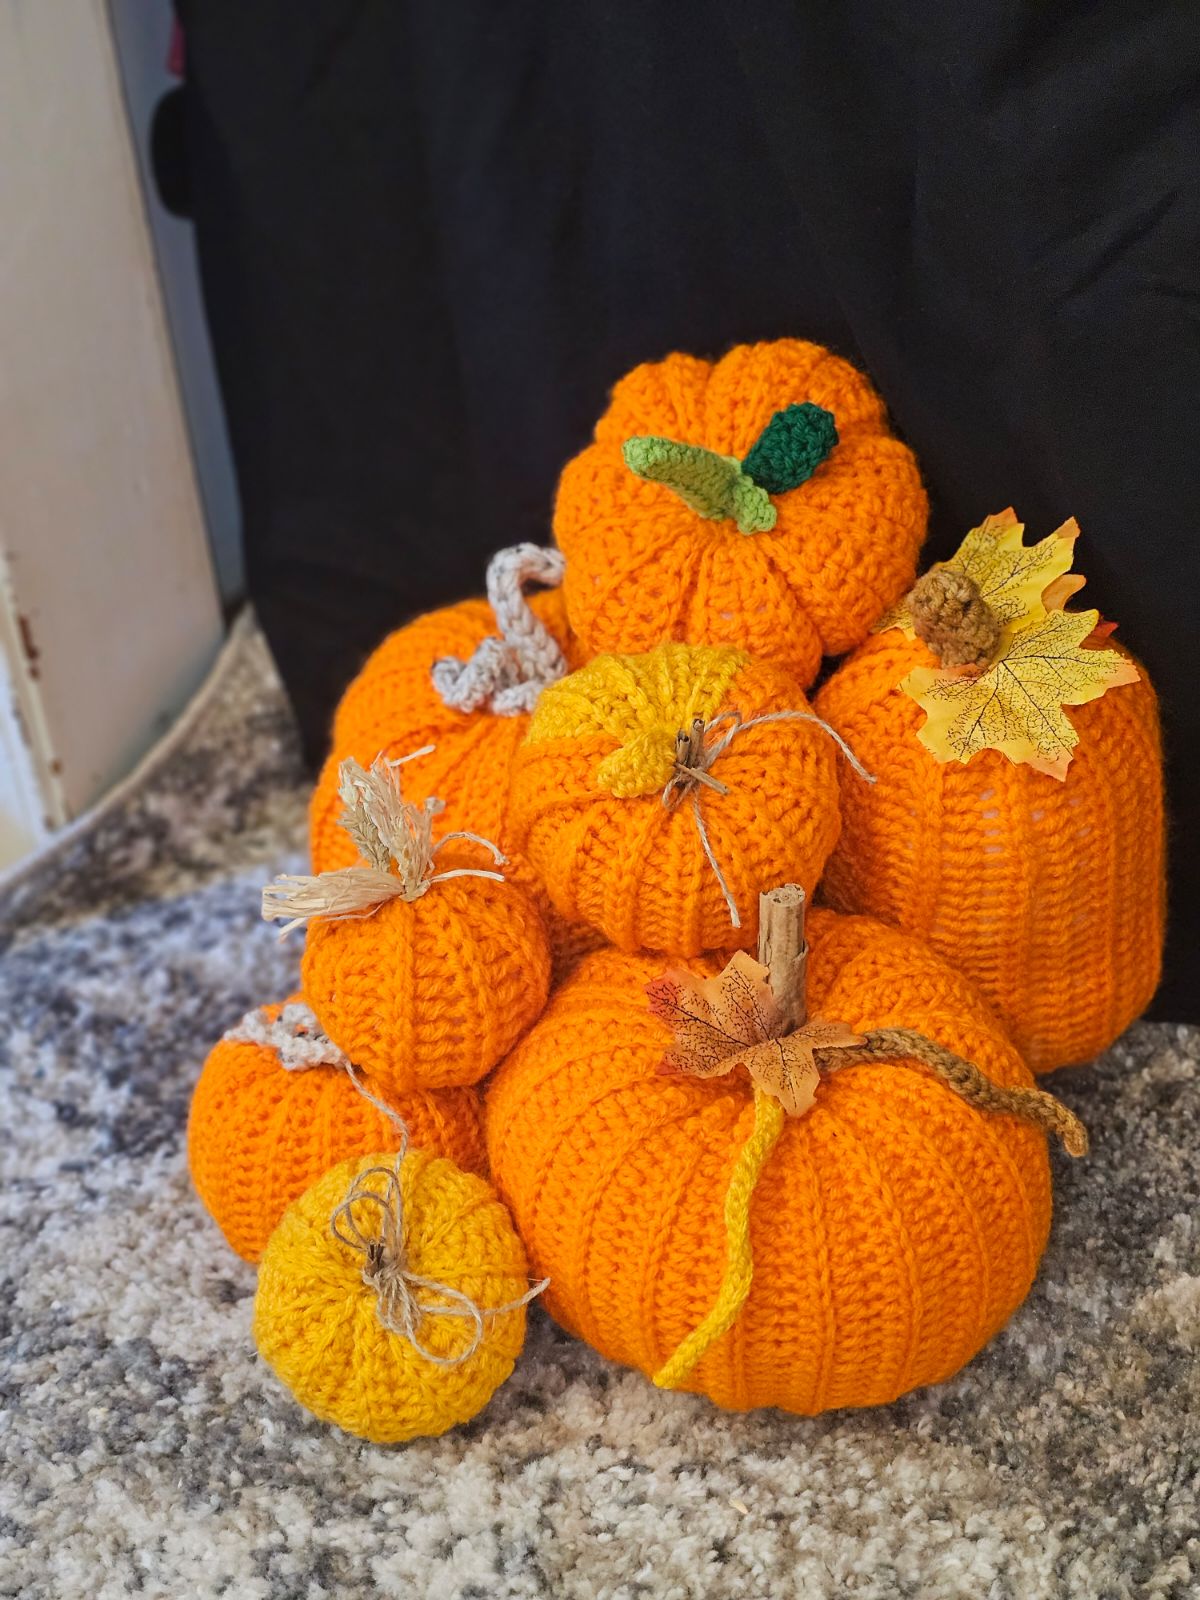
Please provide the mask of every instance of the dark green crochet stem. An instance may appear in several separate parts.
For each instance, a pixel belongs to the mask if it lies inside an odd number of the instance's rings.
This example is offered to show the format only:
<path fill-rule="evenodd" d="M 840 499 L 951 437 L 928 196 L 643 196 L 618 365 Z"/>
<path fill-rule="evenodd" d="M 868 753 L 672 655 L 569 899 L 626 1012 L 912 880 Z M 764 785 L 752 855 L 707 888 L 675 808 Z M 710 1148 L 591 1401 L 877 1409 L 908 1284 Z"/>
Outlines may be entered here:
<path fill-rule="evenodd" d="M 837 445 L 838 435 L 833 414 L 811 402 L 790 405 L 776 413 L 743 460 L 742 469 L 757 485 L 772 495 L 785 493 L 807 481 Z"/>

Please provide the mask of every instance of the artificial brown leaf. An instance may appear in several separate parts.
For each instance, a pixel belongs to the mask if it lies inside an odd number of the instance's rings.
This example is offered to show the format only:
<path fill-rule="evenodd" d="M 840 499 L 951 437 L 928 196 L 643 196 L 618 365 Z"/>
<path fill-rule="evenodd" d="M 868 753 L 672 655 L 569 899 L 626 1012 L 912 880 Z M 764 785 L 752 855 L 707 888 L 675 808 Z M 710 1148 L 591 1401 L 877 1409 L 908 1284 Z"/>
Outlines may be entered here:
<path fill-rule="evenodd" d="M 789 1115 L 798 1116 L 811 1107 L 820 1078 L 814 1050 L 861 1044 L 861 1038 L 841 1023 L 812 1019 L 793 1032 L 784 1034 L 784 1020 L 768 984 L 768 969 L 744 952 L 737 952 L 718 976 L 703 980 L 686 971 L 672 969 L 646 986 L 651 1012 L 669 1024 L 675 1037 L 659 1069 L 667 1075 L 683 1074 L 704 1078 L 726 1075 L 740 1063 L 746 1067 L 755 1085 L 774 1097 Z"/>

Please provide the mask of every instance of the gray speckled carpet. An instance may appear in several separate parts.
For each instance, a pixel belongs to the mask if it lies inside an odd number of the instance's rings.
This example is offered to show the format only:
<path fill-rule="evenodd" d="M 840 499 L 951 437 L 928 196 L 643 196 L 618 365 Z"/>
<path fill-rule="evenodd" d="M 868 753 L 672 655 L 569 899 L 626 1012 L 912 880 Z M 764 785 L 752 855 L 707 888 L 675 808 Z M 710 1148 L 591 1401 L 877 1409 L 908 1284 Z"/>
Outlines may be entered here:
<path fill-rule="evenodd" d="M 0 1596 L 332 1597 L 356 1594 L 477 1600 L 514 1595 L 597 1600 L 763 1597 L 1170 1597 L 1200 1594 L 1200 1218 L 1200 1031 L 1142 1026 L 1093 1069 L 1060 1076 L 1054 1087 L 1091 1125 L 1095 1153 L 1084 1163 L 1056 1159 L 1058 1210 L 1051 1247 L 1033 1295 L 1002 1336 L 955 1382 L 876 1412 L 802 1421 L 771 1413 L 732 1418 L 608 1365 L 536 1313 L 517 1373 L 475 1424 L 442 1440 L 387 1450 L 360 1444 L 301 1415 L 255 1358 L 249 1335 L 254 1272 L 231 1255 L 189 1191 L 183 1143 L 188 1096 L 208 1044 L 253 1003 L 285 994 L 298 957 L 257 920 L 257 887 L 301 858 L 304 792 L 287 711 L 258 636 L 243 626 L 182 739 L 108 812 L 6 888 L 0 920 Z"/>

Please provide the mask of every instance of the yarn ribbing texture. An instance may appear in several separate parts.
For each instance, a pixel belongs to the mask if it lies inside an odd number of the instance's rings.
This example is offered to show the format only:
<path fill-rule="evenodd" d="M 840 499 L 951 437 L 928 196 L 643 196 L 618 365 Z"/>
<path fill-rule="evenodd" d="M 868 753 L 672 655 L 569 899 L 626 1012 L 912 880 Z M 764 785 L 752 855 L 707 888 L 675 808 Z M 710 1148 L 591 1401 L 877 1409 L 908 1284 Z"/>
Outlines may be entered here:
<path fill-rule="evenodd" d="M 437 1088 L 478 1082 L 542 1011 L 550 985 L 550 953 L 546 932 L 533 900 L 515 883 L 472 877 L 437 883 L 416 900 L 393 900 L 365 918 L 339 921 L 318 918 L 309 925 L 302 965 L 303 990 L 324 1031 L 387 1097 L 416 1088 Z M 452 869 L 457 859 L 449 848 L 439 859 L 439 870 Z M 477 857 L 462 857 L 462 864 L 478 865 Z"/>
<path fill-rule="evenodd" d="M 735 928 L 719 881 L 705 849 L 692 799 L 666 807 L 662 790 L 672 775 L 676 733 L 734 710 L 746 721 L 761 713 L 808 710 L 802 691 L 786 671 L 728 646 L 698 647 L 669 643 L 639 657 L 604 656 L 544 691 L 513 769 L 512 824 L 515 843 L 533 864 L 560 916 L 593 926 L 617 947 L 694 954 L 703 949 L 751 947 L 757 934 L 758 893 L 783 881 L 815 886 L 839 829 L 836 765 L 830 736 L 809 722 L 787 721 L 746 728 L 714 762 L 709 775 L 728 790 L 696 789 L 705 835 L 739 911 L 741 926 Z"/>
<path fill-rule="evenodd" d="M 749 1212 L 754 1280 L 733 1327 L 710 1348 L 682 1384 L 734 1410 L 773 1405 L 801 1413 L 890 1402 L 904 1392 L 952 1376 L 1003 1324 L 1028 1292 L 1048 1231 L 1051 1201 L 1045 1136 L 1021 1121 L 972 1109 L 917 1064 L 848 1067 L 823 1081 L 810 1112 L 787 1121 L 755 1184 Z M 658 1074 L 668 1030 L 645 1006 L 644 984 L 663 970 L 658 960 L 605 950 L 584 961 L 490 1083 L 485 1107 L 492 1176 L 522 1231 L 534 1273 L 551 1277 L 546 1306 L 561 1323 L 607 1356 L 653 1376 L 716 1302 L 727 1264 L 723 1210 L 733 1170 L 755 1124 L 752 1087 L 743 1073 L 709 1081 Z M 893 1026 L 913 1027 L 975 1063 L 999 1084 L 1027 1087 L 1030 1073 L 973 987 L 917 941 L 873 921 L 816 910 L 808 917 L 810 1013 L 844 1021 L 858 1032 Z M 721 964 L 708 958 L 694 966 L 709 975 Z"/>
<path fill-rule="evenodd" d="M 488 1318 L 478 1350 L 456 1366 L 441 1367 L 425 1359 L 406 1338 L 387 1330 L 378 1319 L 378 1296 L 363 1278 L 363 1260 L 330 1233 L 330 1218 L 361 1171 L 391 1161 L 387 1153 L 346 1160 L 319 1179 L 285 1212 L 264 1253 L 254 1307 L 254 1336 L 259 1352 L 298 1401 L 321 1419 L 379 1444 L 438 1435 L 476 1415 L 511 1372 L 524 1340 L 525 1306 Z M 507 1213 L 488 1183 L 416 1148 L 400 1164 L 408 1268 L 413 1273 L 460 1290 L 482 1308 L 507 1306 L 529 1289 L 525 1252 Z M 437 1354 L 449 1358 L 462 1350 L 465 1330 L 457 1317 L 429 1317 L 421 1339 Z M 366 1233 L 379 1222 L 374 1207 L 360 1201 L 354 1217 Z"/>
<path fill-rule="evenodd" d="M 374 652 L 346 690 L 335 716 L 330 753 L 321 771 L 308 809 L 311 868 L 317 873 L 356 865 L 356 846 L 338 822 L 343 807 L 338 791 L 340 762 L 350 756 L 367 767 L 379 753 L 396 760 L 432 743 L 434 750 L 404 767 L 405 794 L 418 803 L 435 794 L 446 802 L 435 822 L 435 838 L 455 829 L 467 829 L 495 841 L 510 858 L 505 876 L 525 889 L 537 903 L 549 937 L 555 975 L 567 972 L 583 950 L 595 948 L 595 938 L 585 925 L 568 923 L 555 912 L 535 873 L 512 848 L 509 815 L 510 772 L 515 753 L 528 727 L 527 715 L 499 716 L 484 708 L 465 714 L 446 706 L 431 680 L 433 662 L 450 656 L 467 660 L 498 625 L 494 612 L 486 602 L 477 598 L 430 613 L 395 631 Z M 561 590 L 551 590 L 532 595 L 529 605 L 574 664 L 579 650 L 567 627 Z"/>
<path fill-rule="evenodd" d="M 243 1258 L 257 1262 L 286 1207 L 337 1162 L 397 1146 L 395 1125 L 357 1091 L 344 1069 L 325 1065 L 288 1070 L 274 1051 L 261 1045 L 222 1039 L 209 1054 L 193 1094 L 188 1126 L 189 1167 L 197 1192 L 232 1248 Z M 467 1171 L 482 1172 L 486 1165 L 478 1091 L 466 1087 L 437 1090 L 413 1089 L 391 1101 L 417 1147 L 448 1157 Z M 281 1007 L 266 1008 L 273 1016 Z"/>
<path fill-rule="evenodd" d="M 879 780 L 870 788 L 843 783 L 843 829 L 821 889 L 836 908 L 873 914 L 919 935 L 974 981 L 996 1010 L 1031 1067 L 1038 1073 L 1091 1059 L 1109 1046 L 1149 1003 L 1159 979 L 1165 923 L 1165 850 L 1160 738 L 1156 699 L 1145 675 L 1069 712 L 1080 738 L 1063 782 L 987 749 L 964 764 L 939 764 L 917 739 L 924 712 L 895 686 L 916 666 L 936 663 L 924 645 L 890 629 L 870 640 L 835 673 L 817 697 L 817 708 L 847 739 Z"/>
<path fill-rule="evenodd" d="M 715 364 L 680 354 L 638 367 L 618 383 L 592 443 L 562 471 L 554 514 L 555 538 L 567 559 L 564 592 L 572 629 L 590 653 L 644 651 L 665 638 L 702 643 L 730 643 L 785 664 L 806 687 L 816 675 L 823 653 L 837 654 L 852 648 L 912 583 L 928 506 L 913 456 L 887 429 L 883 404 L 860 372 L 819 346 L 797 339 L 737 347 Z M 832 414 L 839 441 L 806 481 L 773 497 L 775 521 L 771 529 L 743 535 L 734 521 L 706 519 L 664 484 L 643 480 L 627 467 L 622 448 L 632 436 L 658 436 L 743 460 L 777 413 L 808 401 Z"/>
<path fill-rule="evenodd" d="M 496 618 L 484 600 L 472 600 L 428 614 L 394 632 L 376 649 L 344 693 L 334 719 L 330 753 L 322 769 L 309 809 L 310 849 L 314 873 L 355 865 L 355 847 L 337 823 L 342 809 L 338 793 L 340 761 L 350 756 L 367 766 L 381 753 L 394 760 L 430 744 L 434 751 L 405 768 L 405 793 L 418 804 L 434 794 L 446 801 L 437 823 L 437 835 L 464 827 L 506 846 L 509 766 L 528 725 L 527 715 L 499 716 L 484 708 L 466 714 L 447 706 L 432 683 L 433 662 L 450 656 L 467 660 L 482 641 L 495 632 Z M 531 597 L 530 606 L 570 656 L 571 650 L 561 592 L 553 589 Z"/>

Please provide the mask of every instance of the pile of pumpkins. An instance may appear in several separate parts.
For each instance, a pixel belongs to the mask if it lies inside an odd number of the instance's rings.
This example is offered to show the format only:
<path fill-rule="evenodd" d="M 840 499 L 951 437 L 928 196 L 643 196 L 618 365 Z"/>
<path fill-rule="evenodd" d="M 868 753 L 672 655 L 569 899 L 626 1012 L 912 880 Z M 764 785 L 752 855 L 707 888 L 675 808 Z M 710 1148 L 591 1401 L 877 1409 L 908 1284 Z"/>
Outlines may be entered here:
<path fill-rule="evenodd" d="M 1033 1076 L 1094 1057 L 1145 1008 L 1157 983 L 1164 927 L 1163 801 L 1156 700 L 1141 669 L 1072 710 L 1073 759 L 1053 773 L 995 746 L 949 761 L 920 739 L 925 713 L 903 686 L 915 671 L 954 665 L 957 645 L 984 626 L 975 672 L 1001 648 L 986 594 L 943 563 L 937 628 L 910 623 L 928 507 L 916 464 L 864 376 L 835 354 L 800 339 L 738 347 L 715 363 L 676 354 L 620 381 L 589 445 L 561 474 L 552 548 L 500 552 L 489 571 L 488 595 L 418 618 L 383 641 L 344 695 L 311 809 L 312 875 L 268 888 L 263 913 L 306 928 L 300 994 L 251 1014 L 215 1045 L 194 1092 L 188 1144 L 195 1187 L 235 1252 L 260 1265 L 254 1338 L 278 1377 L 318 1416 L 380 1443 L 437 1433 L 474 1415 L 513 1368 L 531 1298 L 606 1357 L 729 1408 L 776 1406 L 801 1414 L 883 1403 L 955 1373 L 1002 1327 L 1030 1289 L 1049 1228 L 1052 1195 L 1045 1128 L 1007 1108 L 1040 1099 Z M 821 1048 L 806 1103 L 768 1120 L 746 1063 L 679 1071 L 661 987 L 780 978 L 759 918 L 763 895 L 798 885 L 801 1011 L 877 1044 L 839 1072 Z M 939 1052 L 973 1078 L 973 1098 L 928 1065 Z M 710 1331 L 683 1364 L 672 1359 L 704 1325 Z"/>

